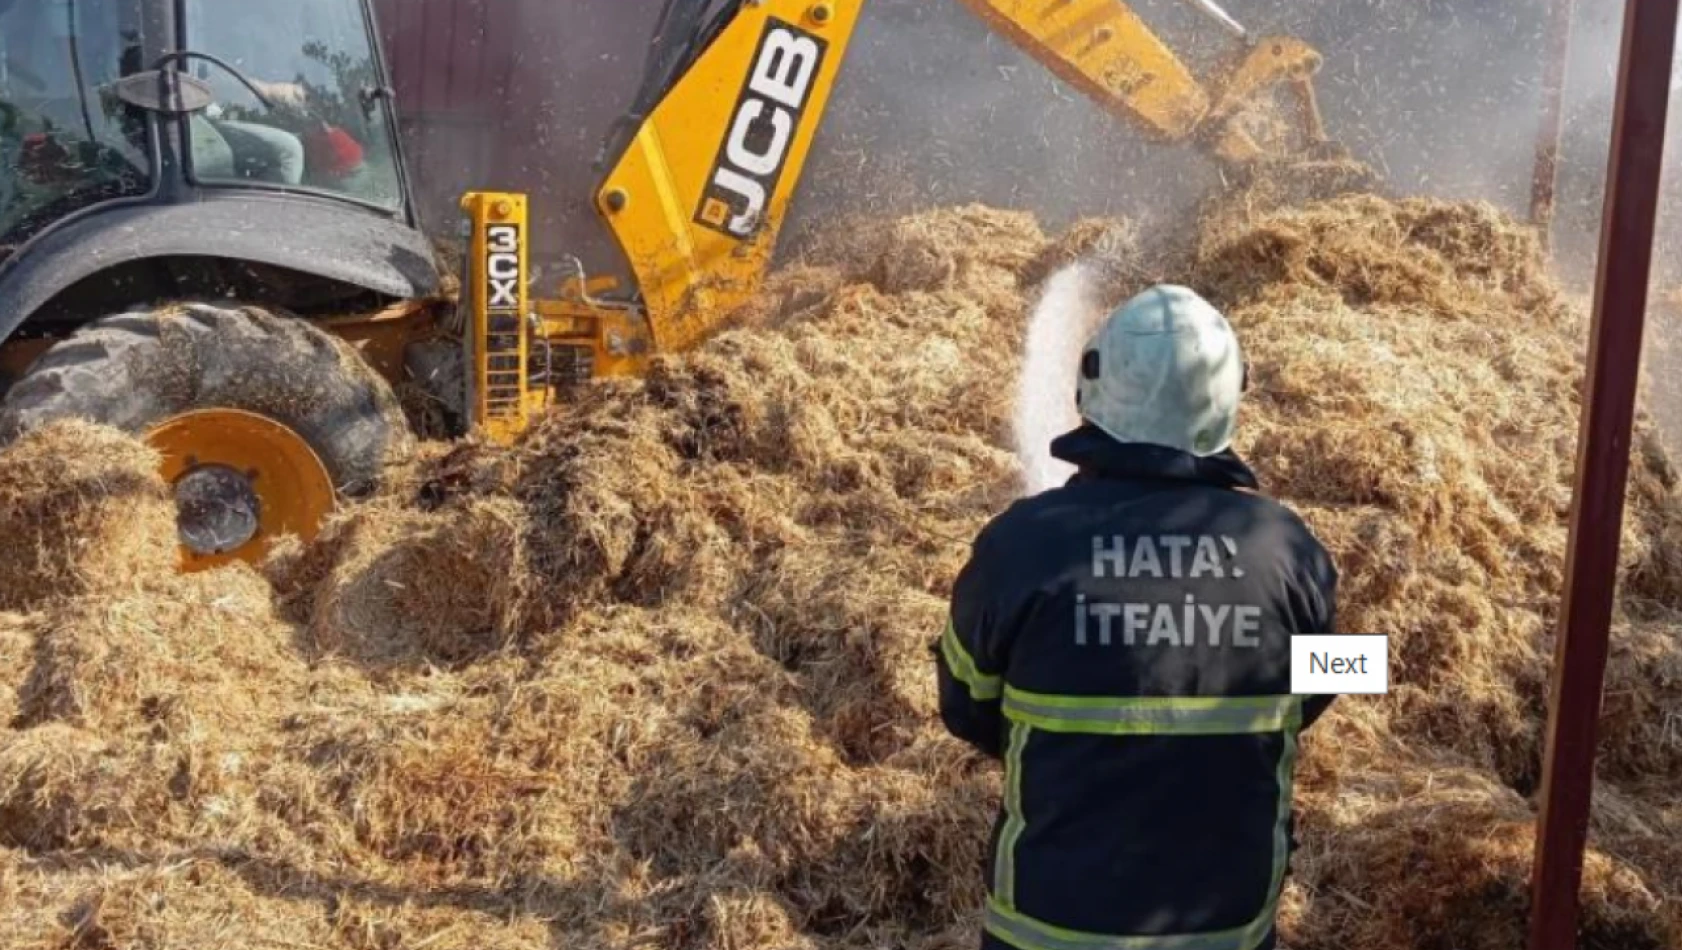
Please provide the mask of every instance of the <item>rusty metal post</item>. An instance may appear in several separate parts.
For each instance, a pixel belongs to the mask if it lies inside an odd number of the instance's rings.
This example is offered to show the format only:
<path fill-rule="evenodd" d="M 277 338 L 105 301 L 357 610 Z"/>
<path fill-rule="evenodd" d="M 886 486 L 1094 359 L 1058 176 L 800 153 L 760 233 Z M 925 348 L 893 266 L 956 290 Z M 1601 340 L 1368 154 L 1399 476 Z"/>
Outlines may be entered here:
<path fill-rule="evenodd" d="M 1530 217 L 1545 243 L 1551 243 L 1551 230 L 1554 214 L 1558 158 L 1563 129 L 1563 102 L 1571 40 L 1574 0 L 1552 0 L 1544 49 L 1542 96 L 1532 187 Z"/>
<path fill-rule="evenodd" d="M 1609 640 L 1655 226 L 1679 0 L 1627 0 L 1597 277 L 1560 630 L 1555 657 L 1532 890 L 1529 950 L 1572 950 L 1576 945 L 1580 888 L 1591 801 L 1598 724 Z"/>

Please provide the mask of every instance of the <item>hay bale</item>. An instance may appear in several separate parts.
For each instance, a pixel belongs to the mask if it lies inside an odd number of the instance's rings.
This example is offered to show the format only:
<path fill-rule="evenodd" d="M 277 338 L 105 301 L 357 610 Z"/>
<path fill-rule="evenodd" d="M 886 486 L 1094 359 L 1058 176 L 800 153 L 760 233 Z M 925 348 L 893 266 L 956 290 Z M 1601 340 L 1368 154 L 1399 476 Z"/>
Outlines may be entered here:
<path fill-rule="evenodd" d="M 346 950 L 389 950 L 412 947 L 430 950 L 548 950 L 553 947 L 551 924 L 531 917 L 509 920 L 505 915 L 457 905 L 429 906 L 419 899 L 399 901 L 377 894 L 365 898 L 352 895 L 336 902 L 330 916 L 331 938 L 320 946 L 342 947 Z"/>
<path fill-rule="evenodd" d="M 284 791 L 287 797 L 304 804 L 318 797 L 333 819 L 353 831 L 356 842 L 381 859 L 408 866 L 417 875 L 425 869 L 497 877 L 506 869 L 541 857 L 552 848 L 537 821 L 543 796 L 565 794 L 554 778 L 529 769 L 517 755 L 505 756 L 482 730 L 491 719 L 466 699 L 454 698 L 414 707 L 388 701 L 364 706 L 361 717 L 313 717 L 295 722 L 298 757 L 316 764 L 312 773 Z"/>
<path fill-rule="evenodd" d="M 275 826 L 265 821 L 250 772 L 274 752 L 259 742 L 200 733 L 133 738 L 109 737 L 59 721 L 7 734 L 0 744 L 0 844 L 46 855 L 95 849 L 132 856 L 141 864 L 152 856 L 217 841 L 257 841 L 272 833 Z"/>
<path fill-rule="evenodd" d="M 16 714 L 0 748 L 0 815 L 13 844 L 34 849 L 102 846 L 152 848 L 241 830 L 258 818 L 252 767 L 274 753 L 270 732 L 283 711 L 305 694 L 305 670 L 294 649 L 294 632 L 273 616 L 268 586 L 249 569 L 239 566 L 193 575 L 168 575 L 142 591 L 83 595 L 54 601 L 25 624 L 32 657 L 17 695 Z"/>
<path fill-rule="evenodd" d="M 759 579 L 742 590 L 738 620 L 752 630 L 755 648 L 795 675 L 805 708 L 852 765 L 882 762 L 913 742 L 919 731 L 916 726 L 938 712 L 927 688 L 927 645 L 944 623 L 947 608 L 943 599 L 907 589 L 905 580 L 891 572 L 861 573 L 833 548 L 814 545 L 788 549 L 769 559 Z"/>
<path fill-rule="evenodd" d="M 11 721 L 16 715 L 18 694 L 30 671 L 36 637 L 35 618 L 29 615 L 0 611 L 0 727 Z"/>
<path fill-rule="evenodd" d="M 34 620 L 33 666 L 18 695 L 18 726 L 27 727 L 57 721 L 113 736 L 165 729 L 175 732 L 205 732 L 224 738 L 236 735 L 290 702 L 290 695 L 301 691 L 305 671 L 294 650 L 294 632 L 275 617 L 268 585 L 246 566 L 238 565 L 203 573 L 167 577 L 146 590 L 117 595 L 85 596 L 54 601 Z"/>
<path fill-rule="evenodd" d="M 1548 271 L 1535 231 L 1515 223 L 1489 204 L 1447 202 L 1421 198 L 1391 201 L 1370 195 L 1351 195 L 1323 203 L 1265 213 L 1232 230 L 1205 228 L 1197 286 L 1216 303 L 1232 304 L 1266 287 L 1291 296 L 1316 291 L 1336 292 L 1350 306 L 1389 305 L 1433 312 L 1446 319 L 1473 319 L 1479 314 L 1511 315 L 1516 308 L 1535 308 L 1529 319 L 1547 325 L 1570 318 Z"/>
<path fill-rule="evenodd" d="M 1111 283 L 1142 280 L 1146 269 L 1141 257 L 1140 236 L 1134 222 L 1117 219 L 1085 218 L 1075 222 L 1060 236 L 1048 245 L 1023 268 L 1020 276 L 1023 287 L 1039 286 L 1057 272 L 1079 261 L 1089 261 L 1101 268 Z M 1112 287 L 1106 296 L 1116 297 L 1120 291 Z"/>
<path fill-rule="evenodd" d="M 731 322 L 737 327 L 765 329 L 777 327 L 811 318 L 814 310 L 826 304 L 830 296 L 849 283 L 848 277 L 840 267 L 831 265 L 814 265 L 797 261 L 781 268 L 767 276 L 760 291 L 732 315 Z"/>
<path fill-rule="evenodd" d="M 1307 895 L 1282 922 L 1283 937 L 1291 946 L 1317 950 L 1411 947 L 1423 933 L 1447 946 L 1500 950 L 1524 944 L 1534 837 L 1534 811 L 1524 799 L 1479 770 L 1411 758 L 1403 761 L 1352 763 L 1335 795 L 1306 796 L 1302 832 L 1306 845 L 1293 862 Z M 1584 947 L 1659 949 L 1675 945 L 1682 914 L 1664 910 L 1648 879 L 1624 862 L 1594 848 L 1585 862 Z"/>
<path fill-rule="evenodd" d="M 137 803 L 143 807 L 162 807 L 165 801 L 155 795 L 156 787 L 143 790 L 137 782 L 117 785 L 101 780 L 101 762 L 111 755 L 105 742 L 95 735 L 62 723 L 6 735 L 6 742 L 0 744 L 0 844 L 39 851 L 86 845 L 101 816 L 124 812 Z"/>
<path fill-rule="evenodd" d="M 1601 716 L 1601 772 L 1610 779 L 1639 786 L 1682 787 L 1682 647 L 1682 612 L 1673 608 L 1630 623 L 1614 631 Z"/>
<path fill-rule="evenodd" d="M 208 857 L 199 857 L 156 868 L 114 869 L 82 881 L 63 895 L 65 902 L 49 946 L 92 950 L 102 948 L 213 946 L 318 946 L 331 936 L 331 929 L 319 915 L 302 915 L 282 895 L 257 893 L 233 870 L 221 866 Z"/>
<path fill-rule="evenodd" d="M 530 529 L 526 510 L 510 499 L 470 499 L 436 511 L 417 511 L 383 500 L 354 509 L 328 527 L 319 550 L 331 552 L 331 562 L 302 570 L 325 573 L 311 587 L 308 620 L 314 648 L 319 654 L 343 657 L 373 670 L 428 662 L 452 665 L 470 661 L 511 645 L 519 634 L 533 582 L 527 567 L 523 540 Z"/>
<path fill-rule="evenodd" d="M 968 291 L 984 284 L 1014 283 L 1016 274 L 1040 253 L 1047 239 L 1032 214 L 974 205 L 938 209 L 897 218 L 873 218 L 843 222 L 819 239 L 807 256 L 839 269 L 853 281 L 872 284 L 888 294 L 961 288 Z"/>
<path fill-rule="evenodd" d="M 705 917 L 706 931 L 704 946 L 708 950 L 751 950 L 755 948 L 776 947 L 791 950 L 816 950 L 818 943 L 798 930 L 795 916 L 784 902 L 760 890 L 738 889 L 714 894 L 708 900 Z"/>
<path fill-rule="evenodd" d="M 1395 691 L 1389 700 L 1398 733 L 1424 736 L 1476 759 L 1521 789 L 1535 783 L 1552 622 L 1551 599 L 1560 584 L 1574 460 L 1581 327 L 1554 289 L 1533 236 L 1484 205 L 1358 197 L 1264 215 L 1242 234 L 1209 236 L 1192 282 L 1220 298 L 1241 335 L 1253 373 L 1238 444 L 1272 493 L 1302 508 L 1336 555 L 1350 583 L 1339 597 L 1344 627 L 1392 635 Z M 1626 532 L 1625 567 L 1660 589 L 1678 576 L 1645 542 L 1655 522 L 1674 518 L 1677 499 L 1649 485 Z M 1639 460 L 1637 479 L 1659 479 L 1649 460 Z"/>
<path fill-rule="evenodd" d="M 116 430 L 75 420 L 59 422 L 25 434 L 0 451 L 0 610 L 27 610 L 53 597 L 90 591 L 119 590 L 174 571 L 178 558 L 174 501 L 158 475 L 159 461 L 155 451 Z"/>
<path fill-rule="evenodd" d="M 1189 283 L 1209 290 L 1239 329 L 1253 372 L 1238 447 L 1256 465 L 1266 489 L 1303 511 L 1341 564 L 1340 627 L 1392 637 L 1392 692 L 1381 700 L 1346 698 L 1305 748 L 1302 782 L 1303 853 L 1285 930 L 1294 946 L 1389 949 L 1430 931 L 1461 947 L 1506 947 L 1522 941 L 1534 811 L 1526 798 L 1538 784 L 1547 684 L 1574 466 L 1582 326 L 1553 285 L 1532 235 L 1485 206 L 1356 197 L 1260 215 L 1237 229 L 1207 231 Z M 1664 739 L 1682 651 L 1674 623 L 1647 596 L 1678 591 L 1674 558 L 1661 552 L 1681 510 L 1664 453 L 1648 445 L 1636 456 L 1622 564 L 1635 623 L 1620 635 L 1606 717 L 1607 771 L 1630 783 L 1674 782 L 1676 756 Z M 1682 892 L 1675 849 L 1654 837 L 1642 849 L 1621 844 L 1589 855 L 1585 944 L 1589 946 L 1674 946 L 1676 915 L 1657 911 Z"/>
<path fill-rule="evenodd" d="M 99 940 L 208 942 L 216 895 L 243 915 L 234 937 L 337 948 L 438 945 L 719 948 L 972 946 L 1000 774 L 940 728 L 926 653 L 975 530 L 1016 494 L 1010 406 L 1031 287 L 1061 264 L 1124 246 L 1125 223 L 1085 222 L 1053 243 L 1025 216 L 967 207 L 848 230 L 776 280 L 731 329 L 694 352 L 661 356 L 646 379 L 592 386 L 511 450 L 476 443 L 425 453 L 379 498 L 343 513 L 313 545 L 282 547 L 266 570 L 297 628 L 276 627 L 244 573 L 161 594 L 184 607 L 97 592 L 0 621 L 0 652 L 28 657 L 17 729 L 0 738 L 0 835 L 50 858 L 72 848 L 123 849 L 135 863 L 95 916 L 65 912 L 102 888 L 66 863 L 15 875 L 0 848 L 0 895 L 26 907 L 0 923 L 4 945 L 63 945 L 62 920 L 94 919 Z M 1300 851 L 1283 924 L 1293 947 L 1399 950 L 1428 932 L 1457 947 L 1510 947 L 1522 932 L 1531 807 L 1572 466 L 1581 325 L 1553 289 L 1530 237 L 1482 206 L 1356 198 L 1269 212 L 1253 190 L 1182 259 L 1140 258 L 1113 283 L 1168 277 L 1208 290 L 1240 326 L 1255 372 L 1241 443 L 1271 491 L 1302 512 L 1340 558 L 1342 626 L 1392 635 L 1392 695 L 1342 701 L 1307 740 L 1300 766 Z M 1660 450 L 1643 443 L 1633 474 L 1621 614 L 1605 717 L 1605 757 L 1586 883 L 1585 946 L 1641 949 L 1678 946 L 1682 820 L 1673 792 L 1682 769 L 1670 726 L 1682 705 L 1678 480 Z M 220 856 L 201 893 L 180 897 L 165 879 L 182 852 Z M 195 645 L 180 631 L 232 623 L 258 634 Z M 285 933 L 264 928 L 277 907 L 301 921 Z M 160 893 L 175 911 L 139 906 L 133 893 Z"/>
<path fill-rule="evenodd" d="M 974 911 L 954 913 L 955 908 L 978 908 L 984 900 L 984 880 L 977 870 L 985 867 L 998 787 L 995 774 L 953 743 L 932 742 L 917 767 L 862 770 L 855 782 L 862 792 L 850 829 L 827 859 L 798 866 L 782 890 L 815 932 L 828 937 L 847 932 L 863 933 L 865 945 L 903 945 L 921 935 L 935 935 L 937 946 L 975 945 L 978 937 Z"/>
<path fill-rule="evenodd" d="M 675 597 L 693 597 L 699 606 L 720 595 L 734 569 L 726 561 L 724 534 L 707 513 L 680 460 L 684 450 L 700 452 L 676 419 L 661 414 L 644 393 L 631 388 L 606 387 L 590 401 L 539 426 L 524 443 L 511 491 L 527 509 L 532 527 L 526 540 L 533 571 L 543 581 L 534 603 L 537 623 L 545 630 L 561 626 L 583 606 L 604 597 L 654 605 Z"/>

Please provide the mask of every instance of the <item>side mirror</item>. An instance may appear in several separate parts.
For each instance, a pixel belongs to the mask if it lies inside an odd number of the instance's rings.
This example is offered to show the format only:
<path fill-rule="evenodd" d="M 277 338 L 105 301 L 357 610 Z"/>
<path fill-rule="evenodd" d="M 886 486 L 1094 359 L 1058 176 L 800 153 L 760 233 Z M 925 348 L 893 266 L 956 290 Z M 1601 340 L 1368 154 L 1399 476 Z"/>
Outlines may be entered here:
<path fill-rule="evenodd" d="M 374 116 L 376 107 L 382 101 L 388 104 L 388 109 L 394 102 L 395 96 L 394 91 L 390 87 L 378 86 L 364 86 L 358 92 L 358 99 L 365 119 L 371 120 Z"/>

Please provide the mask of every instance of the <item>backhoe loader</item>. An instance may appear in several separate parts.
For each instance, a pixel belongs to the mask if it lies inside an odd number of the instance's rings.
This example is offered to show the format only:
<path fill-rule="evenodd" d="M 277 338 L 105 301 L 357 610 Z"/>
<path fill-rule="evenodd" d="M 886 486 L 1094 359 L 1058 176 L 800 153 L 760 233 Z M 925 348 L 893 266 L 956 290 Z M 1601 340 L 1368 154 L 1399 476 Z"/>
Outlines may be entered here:
<path fill-rule="evenodd" d="M 393 388 L 418 390 L 447 409 L 460 428 L 509 442 L 573 387 L 596 376 L 640 373 L 654 353 L 692 347 L 759 288 L 863 6 L 863 0 L 667 0 L 633 106 L 608 139 L 597 208 L 629 264 L 630 286 L 586 275 L 579 264 L 550 297 L 534 293 L 528 278 L 528 204 L 523 194 L 471 192 L 462 199 L 464 256 L 457 300 L 448 301 L 431 246 L 418 230 L 370 0 L 303 0 L 267 5 L 191 0 L 0 0 L 0 441 L 61 417 L 86 417 L 142 435 L 158 449 L 177 500 L 185 568 L 258 558 L 279 535 L 310 537 L 338 499 L 374 489 L 386 461 L 413 437 Z M 1131 8 L 1117 0 L 961 0 L 984 21 L 1109 110 L 1167 141 L 1195 141 L 1237 168 L 1271 157 L 1237 119 L 1247 104 L 1276 89 L 1294 91 L 1302 110 L 1301 147 L 1326 145 L 1310 83 L 1320 57 L 1298 39 L 1252 36 L 1209 0 L 1189 0 L 1237 36 L 1237 60 L 1216 80 L 1202 84 Z"/>

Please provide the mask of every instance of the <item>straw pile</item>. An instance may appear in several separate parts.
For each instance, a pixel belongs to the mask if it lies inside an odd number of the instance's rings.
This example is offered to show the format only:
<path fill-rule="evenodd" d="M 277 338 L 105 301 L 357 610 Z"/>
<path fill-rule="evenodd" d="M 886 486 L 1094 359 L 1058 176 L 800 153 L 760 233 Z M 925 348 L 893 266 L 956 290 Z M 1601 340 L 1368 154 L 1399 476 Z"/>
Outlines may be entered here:
<path fill-rule="evenodd" d="M 1275 211 L 1238 233 L 1206 234 L 1194 279 L 1237 323 L 1256 367 L 1242 445 L 1271 491 L 1290 501 L 1335 550 L 1343 575 L 1340 627 L 1391 635 L 1392 693 L 1381 702 L 1346 699 L 1307 744 L 1301 796 L 1304 841 L 1286 932 L 1302 947 L 1520 947 L 1547 686 L 1571 485 L 1581 358 L 1581 326 L 1547 279 L 1532 239 L 1487 208 L 1356 196 L 1302 210 Z M 1670 465 L 1645 424 L 1639 438 L 1624 544 L 1622 604 L 1608 687 L 1596 834 L 1586 870 L 1587 947 L 1682 946 L 1682 851 L 1676 845 L 1682 812 L 1682 736 L 1674 732 L 1682 707 L 1682 590 L 1675 545 L 1682 519 Z"/>
<path fill-rule="evenodd" d="M 999 774 L 940 731 L 928 652 L 970 537 L 1017 492 L 1018 463 L 1006 448 L 1023 322 L 1037 283 L 1067 260 L 1134 247 L 1125 224 L 1088 221 L 1054 242 L 1026 215 L 970 207 L 860 227 L 776 277 L 737 328 L 690 355 L 662 358 L 646 380 L 599 385 L 511 452 L 471 443 L 429 452 L 384 496 L 341 514 L 312 546 L 281 551 L 260 575 L 242 567 L 179 580 L 156 564 L 132 565 L 118 590 L 89 585 L 106 570 L 56 556 L 18 613 L 0 615 L 7 731 L 0 735 L 0 944 L 8 947 L 671 948 L 971 947 Z M 1309 741 L 1301 777 L 1300 851 L 1285 912 L 1287 942 L 1298 949 L 1519 946 L 1546 673 L 1570 472 L 1580 326 L 1551 289 L 1531 238 L 1481 206 L 1349 197 L 1301 210 L 1246 210 L 1243 226 L 1209 231 L 1191 257 L 1134 260 L 1127 273 L 1192 283 L 1230 310 L 1255 364 L 1243 445 L 1270 489 L 1306 513 L 1341 558 L 1343 627 L 1393 636 L 1395 693 L 1382 700 L 1344 699 Z M 1682 946 L 1682 669 L 1678 506 L 1662 452 L 1638 452 L 1589 889 L 1585 946 L 1626 950 Z M 86 507 L 87 492 L 39 509 L 134 549 L 170 542 L 167 520 L 133 521 L 131 495 Z M 87 445 L 89 429 L 43 433 L 35 459 Z M 0 533 L 0 565 L 38 547 L 43 534 Z M 30 467 L 22 448 L 0 457 L 5 471 Z"/>
<path fill-rule="evenodd" d="M 151 449 L 113 432 L 89 424 L 71 423 L 50 434 L 26 434 L 0 456 L 0 610 L 28 609 L 50 594 L 110 590 L 128 583 L 132 577 L 167 570 L 177 557 L 174 536 L 174 504 L 157 474 L 158 457 Z"/>

